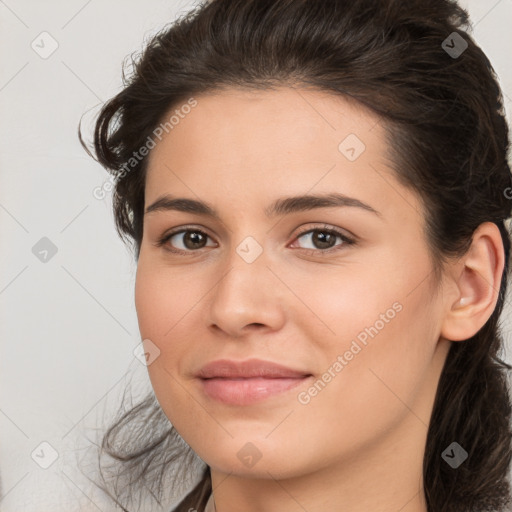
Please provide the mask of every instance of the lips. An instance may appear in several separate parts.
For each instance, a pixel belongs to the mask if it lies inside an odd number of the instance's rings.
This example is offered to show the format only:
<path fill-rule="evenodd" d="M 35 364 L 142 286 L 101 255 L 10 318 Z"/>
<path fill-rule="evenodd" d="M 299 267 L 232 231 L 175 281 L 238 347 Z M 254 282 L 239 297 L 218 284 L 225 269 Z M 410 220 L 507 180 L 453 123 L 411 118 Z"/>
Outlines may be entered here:
<path fill-rule="evenodd" d="M 311 374 L 305 371 L 292 369 L 272 362 L 255 359 L 239 362 L 227 360 L 219 360 L 208 364 L 199 371 L 197 376 L 200 380 L 203 392 L 210 398 L 228 405 L 247 405 L 259 402 L 269 397 L 289 391 L 310 378 Z"/>
<path fill-rule="evenodd" d="M 306 371 L 296 370 L 271 362 L 258 359 L 251 359 L 246 361 L 218 360 L 210 363 L 206 365 L 197 373 L 197 377 L 204 379 L 217 378 L 253 378 L 257 377 L 264 378 L 300 378 L 311 374 Z"/>

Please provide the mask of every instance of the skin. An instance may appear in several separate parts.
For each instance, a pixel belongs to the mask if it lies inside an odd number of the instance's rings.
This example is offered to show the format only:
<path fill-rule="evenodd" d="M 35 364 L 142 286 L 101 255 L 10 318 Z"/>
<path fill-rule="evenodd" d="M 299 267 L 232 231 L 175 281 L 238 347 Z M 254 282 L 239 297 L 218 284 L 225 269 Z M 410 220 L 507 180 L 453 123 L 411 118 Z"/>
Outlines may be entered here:
<path fill-rule="evenodd" d="M 387 157 L 387 144 L 379 118 L 356 104 L 326 92 L 283 87 L 270 91 L 226 90 L 195 97 L 198 105 L 164 136 L 150 154 L 145 194 L 146 208 L 164 194 L 209 202 L 219 213 L 219 220 L 195 213 L 162 210 L 146 213 L 136 279 L 135 300 L 141 336 L 161 352 L 147 367 L 154 391 L 167 417 L 191 448 L 211 467 L 216 512 L 318 512 L 328 510 L 350 512 L 426 512 L 422 481 L 422 464 L 427 432 L 438 382 L 451 343 L 465 340 L 478 331 L 494 310 L 503 264 L 501 240 L 496 226 L 487 222 L 478 227 L 468 254 L 449 263 L 437 282 L 424 233 L 425 217 L 419 195 L 399 183 Z M 366 329 L 375 324 L 395 303 L 402 307 L 361 349 L 308 403 L 301 403 L 297 396 L 312 387 L 312 382 L 249 406 L 226 405 L 206 397 L 194 373 L 208 362 L 223 358 L 242 360 L 258 357 L 311 373 L 316 382 Z M 338 192 L 368 204 L 379 214 L 352 206 L 320 208 L 268 218 L 263 211 L 277 198 L 306 194 L 325 194 Z M 356 240 L 351 246 L 337 237 L 326 247 L 337 246 L 330 254 L 305 231 L 317 228 L 323 234 L 325 224 Z M 186 247 L 182 232 L 159 247 L 156 242 L 171 229 L 191 224 L 209 237 Z M 350 134 L 355 134 L 367 147 L 355 161 L 349 160 L 337 147 Z M 263 251 L 251 264 L 244 260 L 235 249 L 250 235 Z M 236 455 L 249 441 L 262 457 L 251 467 Z M 183 249 L 187 254 L 174 254 L 165 248 Z"/>

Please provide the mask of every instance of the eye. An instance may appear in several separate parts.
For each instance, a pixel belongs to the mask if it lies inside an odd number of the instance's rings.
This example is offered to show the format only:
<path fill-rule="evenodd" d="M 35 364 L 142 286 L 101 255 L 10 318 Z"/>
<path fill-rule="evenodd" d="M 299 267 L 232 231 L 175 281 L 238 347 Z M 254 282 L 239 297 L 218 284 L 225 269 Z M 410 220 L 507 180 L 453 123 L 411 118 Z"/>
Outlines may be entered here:
<path fill-rule="evenodd" d="M 197 228 L 190 227 L 188 228 L 181 228 L 166 234 L 155 244 L 159 247 L 166 245 L 166 250 L 177 253 L 190 253 L 207 246 L 206 243 L 208 238 L 211 238 L 204 232 Z M 215 246 L 215 244 L 210 244 L 210 246 Z"/>
<path fill-rule="evenodd" d="M 341 249 L 341 247 L 354 244 L 354 240 L 348 237 L 336 229 L 325 226 L 306 230 L 301 232 L 297 237 L 297 240 L 303 238 L 310 247 L 299 247 L 312 254 L 327 253 Z M 336 244 L 336 240 L 340 240 L 341 243 Z"/>

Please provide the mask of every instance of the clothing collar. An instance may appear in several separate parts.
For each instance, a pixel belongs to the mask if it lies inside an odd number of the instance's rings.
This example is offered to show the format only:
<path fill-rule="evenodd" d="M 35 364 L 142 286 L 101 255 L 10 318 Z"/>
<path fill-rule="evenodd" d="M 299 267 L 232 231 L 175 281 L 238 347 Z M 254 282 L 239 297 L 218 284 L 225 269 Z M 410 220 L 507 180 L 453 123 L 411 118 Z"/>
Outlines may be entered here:
<path fill-rule="evenodd" d="M 205 512 L 216 512 L 216 510 L 213 497 L 213 493 L 211 493 L 209 498 L 206 504 L 205 508 Z"/>

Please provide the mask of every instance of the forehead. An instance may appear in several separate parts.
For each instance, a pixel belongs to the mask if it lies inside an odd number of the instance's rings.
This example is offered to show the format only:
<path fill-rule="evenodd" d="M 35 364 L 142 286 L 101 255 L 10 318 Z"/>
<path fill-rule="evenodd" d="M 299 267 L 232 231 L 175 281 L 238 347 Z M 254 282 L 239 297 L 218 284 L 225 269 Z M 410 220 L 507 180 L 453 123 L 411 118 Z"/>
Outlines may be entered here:
<path fill-rule="evenodd" d="M 150 159 L 157 159 L 161 151 L 172 148 L 182 153 L 187 152 L 192 159 L 220 141 L 226 143 L 236 141 L 236 147 L 231 147 L 230 155 L 235 155 L 238 150 L 246 155 L 253 153 L 268 154 L 273 151 L 278 155 L 284 155 L 283 149 L 300 153 L 307 149 L 310 154 L 313 148 L 311 143 L 315 142 L 318 152 L 324 152 L 326 157 L 337 158 L 339 153 L 338 143 L 349 134 L 356 135 L 376 149 L 381 149 L 383 132 L 380 128 L 381 120 L 377 115 L 351 99 L 323 91 L 292 87 L 282 87 L 272 90 L 228 89 L 216 91 L 195 97 L 196 105 L 180 116 L 173 116 L 176 122 L 165 131 L 165 144 L 158 143 Z M 217 155 L 228 156 L 221 146 L 209 156 L 210 160 L 215 159 Z M 169 114 L 181 110 L 180 105 L 174 105 Z"/>

